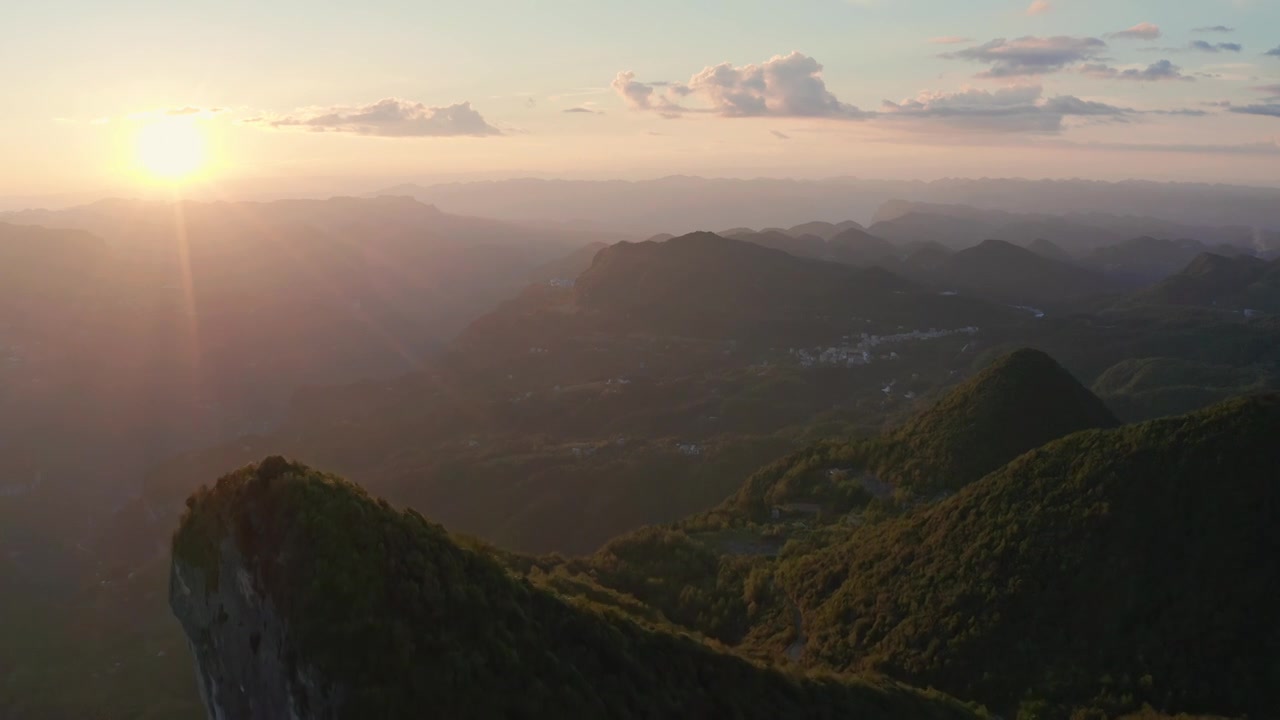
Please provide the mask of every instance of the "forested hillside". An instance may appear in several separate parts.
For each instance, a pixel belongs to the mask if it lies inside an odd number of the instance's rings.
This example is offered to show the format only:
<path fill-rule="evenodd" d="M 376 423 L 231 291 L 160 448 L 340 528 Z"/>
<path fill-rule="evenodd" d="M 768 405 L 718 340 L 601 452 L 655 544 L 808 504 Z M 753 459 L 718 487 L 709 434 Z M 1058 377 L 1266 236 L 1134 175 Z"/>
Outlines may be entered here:
<path fill-rule="evenodd" d="M 685 637 L 641 625 L 610 611 L 577 605 L 510 575 L 493 557 L 458 546 L 443 529 L 414 512 L 399 512 L 341 479 L 274 457 L 220 479 L 214 488 L 196 494 L 174 539 L 173 607 L 191 638 L 210 705 L 233 717 L 285 710 L 323 718 L 411 717 L 425 711 L 448 717 L 774 717 L 969 718 L 977 713 L 941 695 L 916 691 L 887 681 L 820 679 L 763 668 Z"/>

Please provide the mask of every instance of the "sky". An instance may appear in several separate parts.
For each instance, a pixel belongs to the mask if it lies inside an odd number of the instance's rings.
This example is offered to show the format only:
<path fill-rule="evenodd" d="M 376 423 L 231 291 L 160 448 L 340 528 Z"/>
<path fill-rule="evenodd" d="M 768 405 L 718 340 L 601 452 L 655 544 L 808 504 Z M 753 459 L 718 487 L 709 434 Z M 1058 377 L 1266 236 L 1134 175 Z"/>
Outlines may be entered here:
<path fill-rule="evenodd" d="M 126 195 L 177 182 L 231 196 L 370 190 L 395 182 L 481 179 L 520 176 L 633 179 L 669 175 L 906 178 L 981 176 L 1130 178 L 1280 185 L 1280 0 L 648 0 L 494 0 L 332 3 L 289 0 L 13 0 L 0 14 L 0 63 L 7 80 L 0 106 L 0 196 Z M 179 180 L 158 177 L 156 156 L 191 151 L 154 128 L 179 124 L 199 138 L 199 170 Z"/>

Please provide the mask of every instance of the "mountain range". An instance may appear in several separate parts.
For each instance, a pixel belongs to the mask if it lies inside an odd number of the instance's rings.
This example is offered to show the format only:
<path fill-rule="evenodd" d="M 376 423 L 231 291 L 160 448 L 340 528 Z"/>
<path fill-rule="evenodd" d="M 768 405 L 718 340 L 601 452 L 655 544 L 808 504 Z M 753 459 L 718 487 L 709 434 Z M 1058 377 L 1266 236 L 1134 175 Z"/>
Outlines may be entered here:
<path fill-rule="evenodd" d="M 1184 416 L 1119 427 L 1096 399 L 1040 352 L 1022 351 L 1001 360 L 904 428 L 925 447 L 938 446 L 968 481 L 958 492 L 850 524 L 837 515 L 726 521 L 722 511 L 618 540 L 585 560 L 523 558 L 470 542 L 464 546 L 411 510 L 402 514 L 344 481 L 277 457 L 245 468 L 196 493 L 174 539 L 171 603 L 192 641 L 207 703 L 222 712 L 305 707 L 320 717 L 403 714 L 428 702 L 466 714 L 478 708 L 517 714 L 525 703 L 610 716 L 661 712 L 665 702 L 715 713 L 788 713 L 803 717 L 855 711 L 888 717 L 965 717 L 976 711 L 939 695 L 917 694 L 891 682 L 937 687 L 1002 715 L 1117 717 L 1142 709 L 1264 715 L 1275 704 L 1272 662 L 1279 639 L 1256 630 L 1269 619 L 1280 579 L 1264 561 L 1280 542 L 1269 521 L 1277 505 L 1270 470 L 1280 458 L 1272 438 L 1280 428 L 1280 395 L 1245 397 Z M 1046 424 L 1019 443 L 988 450 L 964 434 L 1008 431 L 997 415 L 1042 380 L 1046 385 Z M 748 658 L 820 671 L 886 674 L 892 681 L 820 680 L 762 669 Z M 857 473 L 831 457 L 814 466 L 814 485 L 845 482 Z M 722 637 L 729 649 L 707 646 L 681 629 Z M 613 678 L 606 696 L 592 679 L 597 667 Z M 691 583 L 682 593 L 662 594 L 688 572 Z M 791 540 L 780 554 L 769 537 Z M 546 663 L 528 663 L 528 656 L 547 652 Z"/>
<path fill-rule="evenodd" d="M 853 219 L 869 224 L 888 219 L 877 211 L 890 201 L 972 206 L 988 210 L 1056 215 L 1098 215 L 1117 230 L 1116 241 L 1147 234 L 1167 236 L 1152 229 L 1151 217 L 1163 223 L 1205 227 L 1239 226 L 1280 231 L 1277 203 L 1280 191 L 1273 189 L 1187 183 L 1107 182 L 1075 180 L 949 179 L 930 182 L 870 180 L 843 176 L 824 180 L 736 179 L 675 176 L 637 182 L 518 179 L 501 181 L 398 186 L 378 191 L 374 195 L 410 196 L 452 212 L 495 217 L 514 221 L 535 220 L 599 228 L 611 228 L 645 237 L 661 232 L 680 234 L 698 230 L 744 226 L 759 228 L 788 227 L 816 220 L 834 222 Z M 965 246 L 993 236 L 965 238 Z M 1171 237 L 1198 237 L 1174 232 Z"/>
<path fill-rule="evenodd" d="M 1030 657 L 993 680 L 940 669 L 891 641 L 847 644 L 858 621 L 827 595 L 878 560 L 853 554 L 891 532 L 893 548 L 946 524 L 944 511 L 1020 461 L 1081 434 L 1129 432 L 1098 456 L 1077 448 L 1088 470 L 1128 451 L 1166 456 L 1159 433 L 1117 424 L 1190 413 L 1239 395 L 1260 396 L 1280 388 L 1276 318 L 1262 302 L 1241 305 L 1238 297 L 1266 298 L 1271 266 L 1247 253 L 1194 260 L 1144 289 L 1088 265 L 1089 254 L 1045 258 L 1057 243 L 986 241 L 954 250 L 926 241 L 887 242 L 846 221 L 619 242 L 609 235 L 551 237 L 506 224 L 450 216 L 408 199 L 269 206 L 182 206 L 194 219 L 187 262 L 159 229 L 173 206 L 135 207 L 136 235 L 104 222 L 98 232 L 3 226 L 14 284 L 0 290 L 9 359 L 0 371 L 28 405 L 0 405 L 10 426 L 0 458 L 0 569 L 7 587 L 0 667 L 25 667 L 31 693 L 0 694 L 0 715 L 79 718 L 99 700 L 116 716 L 184 717 L 200 701 L 185 668 L 186 643 L 162 607 L 172 531 L 193 488 L 265 456 L 290 455 L 358 480 L 371 492 L 444 523 L 454 532 L 421 545 L 435 554 L 472 553 L 538 594 L 607 617 L 591 633 L 638 627 L 632 658 L 651 665 L 646 644 L 684 636 L 693 662 L 744 669 L 730 685 L 689 683 L 654 672 L 635 692 L 687 700 L 712 687 L 722 709 L 747 709 L 730 696 L 739 682 L 773 687 L 776 668 L 786 682 L 749 701 L 780 712 L 900 701 L 955 710 L 955 703 L 896 685 L 933 685 L 1004 716 L 1045 708 L 1046 717 L 1115 716 L 1142 710 L 1254 712 L 1269 699 L 1251 674 L 1234 697 L 1172 693 L 1151 665 L 1114 645 L 1097 665 L 1074 658 L 1088 681 Z M 186 433 L 199 408 L 178 403 L 188 385 L 167 382 L 181 357 L 154 343 L 166 338 L 178 349 L 197 347 L 199 376 L 223 403 L 246 402 L 253 425 Z M 91 378 L 95 360 L 116 368 L 115 347 L 156 364 L 109 404 L 69 379 Z M 937 652 L 962 652 L 951 607 L 917 599 L 895 638 L 940 638 Z M 439 309 L 418 283 L 448 272 L 451 299 L 492 281 L 493 297 L 453 316 L 464 329 L 450 340 L 443 323 L 418 324 Z M 173 439 L 129 445 L 106 431 L 134 413 Z M 86 369 L 74 376 L 36 359 L 34 310 L 59 323 L 43 356 Z M 505 256 L 469 275 L 440 248 Z M 470 634 L 455 643 L 498 657 L 521 645 Z M 982 623 L 995 646 L 1036 629 Z M 286 462 L 303 487 L 348 485 Z M 36 424 L 39 412 L 78 419 L 87 430 L 73 440 L 68 425 Z M 795 674 L 799 667 L 864 676 L 838 682 Z M 195 281 L 155 291 L 186 261 Z M 339 363 L 348 351 L 404 366 Z M 1013 583 L 993 560 L 980 581 Z M 359 298 L 363 315 L 344 315 L 335 301 Z M 594 659 L 617 648 L 591 640 L 582 647 Z M 256 365 L 267 382 L 255 386 L 237 369 Z M 38 378 L 50 379 L 66 401 L 56 406 Z M 460 624 L 507 626 L 479 612 Z M 1185 252 L 1187 242 L 1130 245 Z M 1001 517 L 991 534 L 1023 532 Z M 1226 464 L 1213 478 L 1255 471 Z M 83 488 L 117 488 L 98 501 Z"/>

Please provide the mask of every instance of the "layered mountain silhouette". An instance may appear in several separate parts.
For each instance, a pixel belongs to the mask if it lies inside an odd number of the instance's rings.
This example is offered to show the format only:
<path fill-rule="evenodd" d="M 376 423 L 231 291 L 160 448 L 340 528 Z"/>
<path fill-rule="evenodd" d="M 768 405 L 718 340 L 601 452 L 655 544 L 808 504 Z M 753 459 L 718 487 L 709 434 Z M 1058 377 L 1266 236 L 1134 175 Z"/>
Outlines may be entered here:
<path fill-rule="evenodd" d="M 978 325 L 1006 320 L 1011 316 L 1000 308 L 969 298 L 940 297 L 879 268 L 859 269 L 794 256 L 780 251 L 710 233 L 695 233 L 663 242 L 618 243 L 598 253 L 591 267 L 577 279 L 572 301 L 579 308 L 597 314 L 597 321 L 610 323 L 613 331 L 628 329 L 758 341 L 767 338 L 774 343 L 812 341 L 830 338 L 833 328 L 860 322 L 864 330 L 891 329 L 924 316 L 937 326 Z"/>
<path fill-rule="evenodd" d="M 979 244 L 943 257 L 909 258 L 905 264 L 907 274 L 914 279 L 930 282 L 938 286 L 1016 305 L 1053 305 L 1104 294 L 1115 287 L 1108 279 L 1092 271 L 1045 257 L 1032 251 L 1001 240 L 985 240 Z"/>
<path fill-rule="evenodd" d="M 896 243 L 914 240 L 932 240 L 958 248 L 972 245 L 985 239 L 999 239 L 1018 244 L 1027 244 L 1038 238 L 1052 242 L 1075 255 L 1085 254 L 1095 249 L 1124 243 L 1134 238 L 1149 237 L 1175 239 L 1168 242 L 1199 244 L 1204 249 L 1214 246 L 1233 246 L 1238 250 L 1280 247 L 1280 234 L 1275 231 L 1276 223 L 1270 220 L 1259 227 L 1244 225 L 1214 225 L 1192 224 L 1133 214 L 1132 208 L 1119 213 L 1055 211 L 1066 214 L 1015 212 L 989 208 L 1001 202 L 995 198 L 985 198 L 981 206 L 894 200 L 882 205 L 867 231 Z M 1241 222 L 1237 216 L 1229 222 Z"/>
<path fill-rule="evenodd" d="M 1135 295 L 1134 302 L 1168 305 L 1186 305 L 1276 313 L 1280 313 L 1280 261 L 1269 262 L 1250 256 L 1227 257 L 1210 253 L 1201 253 L 1180 272 Z"/>
<path fill-rule="evenodd" d="M 1057 244 L 1043 238 L 1037 238 L 1024 246 L 1029 250 L 1043 257 L 1060 262 L 1071 264 L 1075 262 L 1073 257 Z"/>
<path fill-rule="evenodd" d="M 1249 257 L 1248 253 L 1241 248 L 1222 244 L 1212 246 L 1195 240 L 1171 240 L 1142 236 L 1111 245 L 1097 248 L 1082 257 L 1080 263 L 1125 283 L 1136 285 L 1155 283 L 1181 271 L 1201 254 L 1212 253 L 1228 257 Z"/>
<path fill-rule="evenodd" d="M 861 224 L 851 220 L 847 220 L 836 223 L 817 221 L 800 224 L 787 229 L 787 233 L 795 237 L 806 235 L 813 235 L 828 241 L 849 230 L 865 230 Z"/>
<path fill-rule="evenodd" d="M 915 203 L 929 203 L 936 207 L 974 207 L 1078 218 L 1117 241 L 1146 234 L 1212 240 L 1196 233 L 1201 230 L 1225 236 L 1212 242 L 1231 241 L 1224 235 L 1249 239 L 1252 228 L 1280 228 L 1276 191 L 1247 187 L 1188 183 L 1104 182 L 1078 180 L 1032 181 L 1009 179 L 948 179 L 929 182 L 871 180 L 845 177 L 821 180 L 729 179 L 674 176 L 636 182 L 517 179 L 503 181 L 397 186 L 377 194 L 409 195 L 455 212 L 520 220 L 532 218 L 559 222 L 571 217 L 596 226 L 622 229 L 644 236 L 669 228 L 682 232 L 697 228 L 788 226 L 816 219 L 871 218 L 870 223 L 894 218 Z M 992 236 L 984 234 L 963 244 L 970 244 Z"/>
<path fill-rule="evenodd" d="M 852 221 L 835 225 L 824 223 L 810 223 L 797 228 L 816 227 L 822 234 L 798 232 L 795 228 L 786 231 L 776 230 L 754 231 L 747 229 L 738 229 L 724 232 L 722 236 L 782 251 L 800 257 L 829 261 L 859 267 L 881 266 L 894 270 L 903 250 L 888 242 L 869 233 Z"/>

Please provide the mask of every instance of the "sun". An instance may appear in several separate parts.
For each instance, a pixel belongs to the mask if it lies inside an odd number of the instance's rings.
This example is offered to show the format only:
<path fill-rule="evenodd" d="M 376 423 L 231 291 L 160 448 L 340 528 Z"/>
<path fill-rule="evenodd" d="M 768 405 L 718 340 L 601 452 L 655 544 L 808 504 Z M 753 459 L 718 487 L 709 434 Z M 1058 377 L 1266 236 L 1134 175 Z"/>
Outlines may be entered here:
<path fill-rule="evenodd" d="M 157 180 L 175 182 L 190 178 L 204 169 L 207 161 L 207 151 L 205 135 L 195 119 L 179 117 L 168 117 L 143 125 L 137 133 L 135 150 L 137 162 L 143 172 Z"/>

